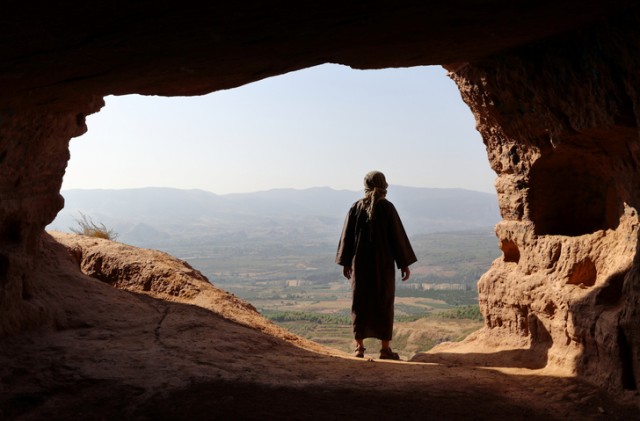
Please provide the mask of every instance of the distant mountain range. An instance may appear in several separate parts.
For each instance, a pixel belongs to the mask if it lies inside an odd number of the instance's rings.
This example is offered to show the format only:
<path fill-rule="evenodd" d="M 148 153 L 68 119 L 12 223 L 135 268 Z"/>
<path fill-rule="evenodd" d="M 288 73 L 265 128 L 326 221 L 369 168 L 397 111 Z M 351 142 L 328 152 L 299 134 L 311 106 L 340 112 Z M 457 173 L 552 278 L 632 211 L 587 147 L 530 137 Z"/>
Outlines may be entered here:
<path fill-rule="evenodd" d="M 253 193 L 219 195 L 201 190 L 186 190 L 167 188 L 142 188 L 117 190 L 67 190 L 62 192 L 66 205 L 48 229 L 67 231 L 76 226 L 81 213 L 119 233 L 118 241 L 143 247 L 167 249 L 168 245 L 178 242 L 248 242 L 255 241 L 326 242 L 337 243 L 345 216 L 352 203 L 362 197 L 362 192 L 326 188 L 292 189 L 277 189 Z M 443 189 L 390 186 L 388 199 L 394 203 L 410 236 L 424 233 L 462 230 L 491 227 L 500 220 L 496 195 L 461 189 Z"/>

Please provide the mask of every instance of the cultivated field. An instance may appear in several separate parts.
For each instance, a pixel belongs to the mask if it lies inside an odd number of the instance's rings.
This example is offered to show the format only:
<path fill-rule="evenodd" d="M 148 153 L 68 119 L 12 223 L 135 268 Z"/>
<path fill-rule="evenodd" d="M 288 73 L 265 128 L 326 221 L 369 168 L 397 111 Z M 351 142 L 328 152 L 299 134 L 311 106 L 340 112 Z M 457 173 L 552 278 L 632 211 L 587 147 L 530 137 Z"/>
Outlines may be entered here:
<path fill-rule="evenodd" d="M 350 317 L 351 295 L 349 281 L 342 278 L 341 269 L 334 263 L 335 245 L 322 243 L 292 244 L 275 243 L 269 244 L 244 242 L 210 249 L 210 257 L 190 258 L 189 262 L 204 273 L 213 283 L 249 301 L 267 317 L 295 333 L 323 344 L 345 351 L 352 351 L 353 343 Z M 412 279 L 406 283 L 397 281 L 393 348 L 405 359 L 445 341 L 460 340 L 483 325 L 477 304 L 476 283 L 480 276 L 500 254 L 495 237 L 491 229 L 459 232 L 426 234 L 411 239 L 419 260 L 412 268 Z M 378 341 L 368 340 L 364 343 L 371 356 L 376 356 L 379 349 Z"/>

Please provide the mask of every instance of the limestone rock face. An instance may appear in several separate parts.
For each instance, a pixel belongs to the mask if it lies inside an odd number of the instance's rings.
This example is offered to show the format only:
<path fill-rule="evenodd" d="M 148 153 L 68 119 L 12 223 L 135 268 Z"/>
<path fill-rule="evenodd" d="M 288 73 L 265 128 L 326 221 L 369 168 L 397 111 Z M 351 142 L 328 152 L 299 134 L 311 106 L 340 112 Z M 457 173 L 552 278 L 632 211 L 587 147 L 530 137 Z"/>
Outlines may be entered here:
<path fill-rule="evenodd" d="M 517 3 L 508 0 L 430 2 L 388 1 L 364 2 L 266 2 L 262 1 L 166 3 L 116 0 L 100 3 L 71 0 L 62 8 L 55 2 L 7 2 L 2 11 L 0 82 L 0 336 L 57 323 L 60 313 L 41 298 L 32 274 L 39 268 L 38 254 L 41 232 L 63 206 L 59 191 L 69 154 L 68 140 L 85 132 L 84 117 L 99 110 L 108 94 L 199 95 L 322 63 L 335 62 L 362 69 L 435 64 L 446 65 L 474 113 L 487 148 L 488 159 L 498 175 L 497 188 L 503 220 L 496 230 L 504 255 L 479 282 L 480 300 L 487 326 L 474 340 L 479 344 L 526 346 L 544 353 L 550 364 L 616 390 L 637 390 L 640 377 L 640 262 L 637 257 L 638 219 L 640 83 L 639 79 L 640 7 L 634 0 L 541 2 Z M 86 271 L 120 285 L 129 282 L 117 276 L 137 273 L 136 261 L 118 267 L 86 248 L 78 258 Z M 196 292 L 191 286 L 177 290 L 160 277 L 148 285 L 168 297 L 183 297 Z"/>
<path fill-rule="evenodd" d="M 640 327 L 638 313 L 640 282 L 637 259 L 638 239 L 638 186 L 640 100 L 637 50 L 640 46 L 640 38 L 630 30 L 634 22 L 624 18 L 592 31 L 533 45 L 459 68 L 451 74 L 474 113 L 487 148 L 492 167 L 499 176 L 496 184 L 503 221 L 497 225 L 496 231 L 503 254 L 479 282 L 480 305 L 485 316 L 485 329 L 475 340 L 528 346 L 547 354 L 548 364 L 574 374 L 585 375 L 600 383 L 636 390 L 640 376 Z M 635 47 L 630 51 L 622 43 Z"/>

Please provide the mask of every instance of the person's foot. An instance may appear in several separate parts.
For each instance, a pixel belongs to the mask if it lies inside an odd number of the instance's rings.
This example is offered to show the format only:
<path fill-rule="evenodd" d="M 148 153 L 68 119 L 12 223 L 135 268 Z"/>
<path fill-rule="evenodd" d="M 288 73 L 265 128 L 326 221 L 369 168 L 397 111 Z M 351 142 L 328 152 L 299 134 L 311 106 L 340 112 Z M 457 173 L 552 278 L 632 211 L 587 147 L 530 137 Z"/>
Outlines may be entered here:
<path fill-rule="evenodd" d="M 354 354 L 356 358 L 364 358 L 364 351 L 367 349 L 360 345 L 357 345 L 355 349 Z"/>
<path fill-rule="evenodd" d="M 389 347 L 387 348 L 383 348 L 380 350 L 380 354 L 379 359 L 395 360 L 399 360 L 400 358 L 398 354 L 398 353 L 393 352 L 391 348 Z"/>

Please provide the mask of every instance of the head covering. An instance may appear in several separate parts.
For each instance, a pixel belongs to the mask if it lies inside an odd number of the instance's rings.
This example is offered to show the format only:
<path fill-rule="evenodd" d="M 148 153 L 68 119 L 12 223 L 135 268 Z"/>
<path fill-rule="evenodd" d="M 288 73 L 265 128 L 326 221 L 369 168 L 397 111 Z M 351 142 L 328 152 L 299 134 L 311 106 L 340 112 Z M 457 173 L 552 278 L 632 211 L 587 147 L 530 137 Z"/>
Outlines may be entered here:
<path fill-rule="evenodd" d="M 379 171 L 371 171 L 366 174 L 364 180 L 365 194 L 364 203 L 366 207 L 366 211 L 370 220 L 373 220 L 374 207 L 378 200 L 386 197 L 388 184 L 387 185 L 386 179 L 383 173 Z"/>
<path fill-rule="evenodd" d="M 385 194 L 388 186 L 386 179 L 383 173 L 379 171 L 371 171 L 365 175 L 364 182 L 365 192 L 368 190 L 372 190 L 376 188 L 380 189 L 385 190 Z"/>

